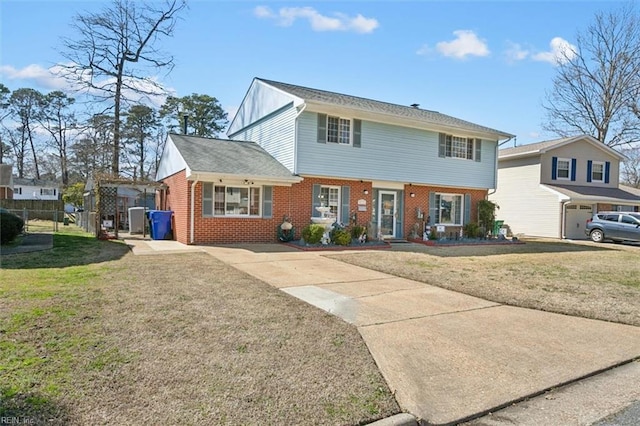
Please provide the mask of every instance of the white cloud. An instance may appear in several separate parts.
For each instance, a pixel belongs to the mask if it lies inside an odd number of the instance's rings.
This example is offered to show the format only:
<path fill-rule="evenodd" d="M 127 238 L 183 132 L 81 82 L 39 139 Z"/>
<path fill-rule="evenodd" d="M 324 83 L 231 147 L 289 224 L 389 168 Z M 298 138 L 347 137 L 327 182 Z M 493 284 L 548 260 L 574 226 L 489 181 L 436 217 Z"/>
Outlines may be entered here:
<path fill-rule="evenodd" d="M 354 18 L 342 13 L 334 13 L 334 16 L 328 16 L 320 14 L 317 10 L 311 7 L 297 7 L 281 8 L 277 13 L 265 6 L 257 6 L 254 10 L 254 15 L 259 18 L 264 19 L 272 19 L 277 21 L 278 25 L 285 26 L 291 26 L 298 19 L 305 19 L 310 23 L 311 27 L 314 31 L 350 31 L 363 34 L 366 33 L 372 33 L 379 25 L 378 21 L 374 18 L 367 18 L 358 13 Z"/>
<path fill-rule="evenodd" d="M 456 36 L 455 40 L 439 42 L 436 45 L 436 50 L 443 55 L 449 57 L 453 57 L 459 59 L 463 59 L 469 56 L 478 56 L 482 57 L 487 56 L 490 54 L 487 44 L 476 35 L 473 31 L 467 30 L 457 30 L 452 33 Z"/>
<path fill-rule="evenodd" d="M 508 62 L 513 62 L 523 60 L 530 56 L 531 52 L 523 47 L 519 44 L 508 41 L 507 44 L 507 48 L 505 52 L 506 57 Z"/>
<path fill-rule="evenodd" d="M 54 66 L 49 68 L 45 68 L 37 64 L 31 64 L 21 69 L 18 69 L 10 65 L 6 65 L 0 66 L 0 74 L 9 80 L 22 80 L 32 82 L 45 89 L 54 90 L 68 90 L 70 87 L 68 82 L 58 74 L 60 66 Z"/>
<path fill-rule="evenodd" d="M 548 62 L 554 65 L 560 64 L 572 59 L 576 56 L 577 48 L 566 40 L 560 37 L 555 37 L 549 43 L 550 47 L 550 51 L 540 52 L 532 55 L 532 59 L 538 61 Z"/>

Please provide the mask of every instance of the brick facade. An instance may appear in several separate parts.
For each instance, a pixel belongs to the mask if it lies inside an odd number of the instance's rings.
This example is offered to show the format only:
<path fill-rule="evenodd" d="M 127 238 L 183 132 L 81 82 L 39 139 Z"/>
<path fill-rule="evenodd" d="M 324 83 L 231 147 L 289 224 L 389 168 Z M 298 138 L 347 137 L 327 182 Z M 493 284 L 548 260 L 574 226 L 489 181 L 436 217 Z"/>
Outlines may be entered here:
<path fill-rule="evenodd" d="M 296 240 L 300 237 L 301 230 L 309 224 L 312 216 L 312 196 L 314 184 L 350 187 L 350 218 L 342 218 L 343 223 L 348 224 L 368 225 L 372 219 L 374 190 L 371 182 L 337 179 L 330 179 L 306 177 L 302 182 L 289 186 L 273 186 L 273 214 L 271 218 L 229 217 L 202 217 L 202 182 L 197 183 L 195 189 L 194 244 L 268 243 L 277 242 L 277 228 L 282 222 L 284 217 L 288 217 L 294 226 Z M 477 202 L 487 196 L 487 190 L 471 190 L 411 185 L 404 185 L 404 206 L 403 237 L 409 237 L 414 229 L 418 228 L 418 235 L 422 235 L 422 228 L 429 214 L 429 192 L 461 194 L 471 194 L 472 204 L 471 212 L 472 222 L 477 216 Z M 190 201 L 192 181 L 186 179 L 185 170 L 166 178 L 163 182 L 169 188 L 160 196 L 159 203 L 162 209 L 173 210 L 173 238 L 184 244 L 191 244 L 190 237 Z M 366 200 L 366 211 L 358 211 L 358 200 Z M 421 219 L 416 216 L 419 207 L 425 216 Z M 416 197 L 410 197 L 413 192 Z"/>

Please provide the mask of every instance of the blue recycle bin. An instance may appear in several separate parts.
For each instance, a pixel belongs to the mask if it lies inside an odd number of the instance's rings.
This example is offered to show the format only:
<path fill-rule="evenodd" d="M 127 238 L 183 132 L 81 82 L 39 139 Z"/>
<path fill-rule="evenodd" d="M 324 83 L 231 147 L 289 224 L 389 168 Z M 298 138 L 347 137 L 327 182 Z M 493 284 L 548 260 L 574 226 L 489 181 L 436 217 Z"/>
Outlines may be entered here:
<path fill-rule="evenodd" d="M 149 223 L 150 235 L 153 240 L 164 240 L 173 239 L 171 222 L 173 211 L 148 210 L 146 213 Z"/>

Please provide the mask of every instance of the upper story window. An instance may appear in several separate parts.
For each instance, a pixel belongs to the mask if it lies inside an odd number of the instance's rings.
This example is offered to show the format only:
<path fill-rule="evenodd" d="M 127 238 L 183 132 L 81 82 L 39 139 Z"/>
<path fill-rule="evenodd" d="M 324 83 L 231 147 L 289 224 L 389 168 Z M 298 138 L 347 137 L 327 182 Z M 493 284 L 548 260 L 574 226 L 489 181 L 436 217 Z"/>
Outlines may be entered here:
<path fill-rule="evenodd" d="M 351 143 L 351 120 L 343 118 L 332 116 L 327 116 L 327 142 L 334 143 L 347 144 L 347 145 Z"/>
<path fill-rule="evenodd" d="M 349 145 L 355 148 L 362 148 L 362 121 L 358 119 L 341 118 L 341 117 L 318 113 L 317 132 L 317 142 L 322 144 L 333 143 L 340 145 Z"/>
<path fill-rule="evenodd" d="M 591 169 L 591 181 L 594 182 L 604 182 L 604 176 L 605 166 L 604 162 L 595 162 L 595 160 L 592 164 Z"/>
<path fill-rule="evenodd" d="M 440 134 L 439 153 L 439 157 L 446 157 L 470 160 L 481 161 L 480 154 L 481 156 L 481 140 L 479 139 L 456 136 L 454 135 Z"/>
<path fill-rule="evenodd" d="M 221 186 L 215 186 L 211 183 L 203 183 L 203 191 L 202 208 L 203 216 L 260 216 L 260 187 L 243 187 Z"/>
<path fill-rule="evenodd" d="M 556 175 L 557 179 L 566 179 L 566 180 L 570 179 L 571 173 L 571 160 L 569 159 L 558 158 L 557 162 L 556 171 Z"/>

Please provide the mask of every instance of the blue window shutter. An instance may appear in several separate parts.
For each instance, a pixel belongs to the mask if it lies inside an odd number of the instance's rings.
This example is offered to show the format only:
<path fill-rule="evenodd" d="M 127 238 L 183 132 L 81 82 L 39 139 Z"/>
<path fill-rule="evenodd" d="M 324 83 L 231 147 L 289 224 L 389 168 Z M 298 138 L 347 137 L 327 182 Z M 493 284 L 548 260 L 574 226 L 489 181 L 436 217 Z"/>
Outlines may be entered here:
<path fill-rule="evenodd" d="M 438 207 L 436 204 L 436 193 L 434 192 L 430 192 L 429 195 L 429 219 L 428 224 L 431 225 L 437 223 L 438 217 Z"/>
<path fill-rule="evenodd" d="M 262 216 L 265 218 L 273 218 L 273 186 L 263 186 L 263 201 Z"/>
<path fill-rule="evenodd" d="M 443 158 L 445 157 L 446 147 L 446 136 L 444 133 L 440 133 L 439 136 L 439 141 L 438 156 Z"/>
<path fill-rule="evenodd" d="M 316 207 L 320 207 L 321 203 L 319 196 L 320 196 L 321 190 L 321 185 L 317 184 L 314 184 L 312 190 L 312 217 L 320 217 L 320 212 L 316 211 Z"/>
<path fill-rule="evenodd" d="M 463 225 L 465 225 L 471 222 L 471 194 L 467 193 L 464 196 L 464 218 Z"/>
<path fill-rule="evenodd" d="M 397 195 L 396 228 L 396 233 L 395 238 L 402 238 L 404 235 L 403 229 L 404 215 L 404 191 L 399 191 Z"/>
<path fill-rule="evenodd" d="M 587 182 L 592 182 L 592 160 L 588 160 L 587 165 L 587 176 L 586 178 Z"/>
<path fill-rule="evenodd" d="M 571 181 L 576 181 L 576 171 L 577 161 L 574 157 L 571 161 Z"/>
<path fill-rule="evenodd" d="M 318 114 L 317 138 L 317 143 L 326 143 L 327 137 L 327 115 L 325 114 Z"/>
<path fill-rule="evenodd" d="M 482 140 L 480 139 L 475 139 L 475 161 L 477 162 L 481 162 L 481 154 Z"/>
<path fill-rule="evenodd" d="M 605 162 L 605 174 L 604 179 L 605 177 L 605 183 L 610 183 L 610 162 L 606 161 L 608 162 Z"/>
<path fill-rule="evenodd" d="M 556 157 L 552 157 L 552 180 L 556 180 L 557 178 L 557 166 L 558 158 Z"/>
<path fill-rule="evenodd" d="M 350 186 L 341 186 L 341 222 L 344 224 L 348 224 L 350 215 Z"/>
<path fill-rule="evenodd" d="M 353 121 L 353 147 L 360 148 L 361 146 L 361 120 L 355 119 Z"/>

